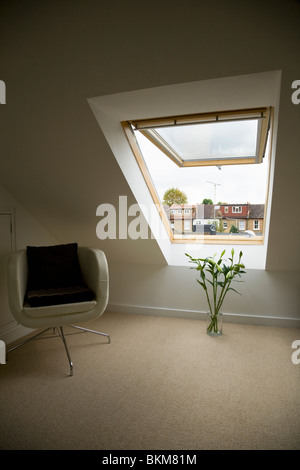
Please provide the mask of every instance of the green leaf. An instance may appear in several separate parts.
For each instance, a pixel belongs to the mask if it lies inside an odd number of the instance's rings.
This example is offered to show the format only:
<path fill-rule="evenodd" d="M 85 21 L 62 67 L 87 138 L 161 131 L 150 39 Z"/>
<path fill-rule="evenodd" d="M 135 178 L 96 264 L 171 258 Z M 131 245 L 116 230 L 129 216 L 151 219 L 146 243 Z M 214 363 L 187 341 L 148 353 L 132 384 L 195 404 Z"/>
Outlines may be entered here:
<path fill-rule="evenodd" d="M 205 284 L 197 279 L 197 282 L 202 286 L 204 290 L 207 290 L 207 288 Z"/>
<path fill-rule="evenodd" d="M 242 295 L 233 288 L 231 287 L 227 289 L 229 290 L 227 291 L 231 290 L 238 294 L 238 295 Z"/>
<path fill-rule="evenodd" d="M 234 267 L 237 268 L 244 268 L 246 267 L 242 264 L 235 264 Z"/>

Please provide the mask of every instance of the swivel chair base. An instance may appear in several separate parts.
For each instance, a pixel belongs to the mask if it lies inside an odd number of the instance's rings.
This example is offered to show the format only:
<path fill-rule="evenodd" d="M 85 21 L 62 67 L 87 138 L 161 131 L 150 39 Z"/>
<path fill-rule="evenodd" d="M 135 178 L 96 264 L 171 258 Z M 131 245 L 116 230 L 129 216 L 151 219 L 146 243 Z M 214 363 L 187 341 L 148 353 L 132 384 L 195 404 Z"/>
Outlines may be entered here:
<path fill-rule="evenodd" d="M 51 327 L 46 329 L 45 329 L 32 336 L 20 343 L 7 350 L 6 355 L 16 349 L 22 346 L 32 340 L 37 339 L 41 339 L 40 337 L 48 331 L 52 329 L 53 331 L 53 335 L 44 338 L 60 337 L 65 347 L 65 350 L 68 358 L 70 369 L 70 376 L 73 376 L 73 363 L 71 359 L 66 340 L 65 337 L 69 334 L 64 334 L 63 327 Z M 74 328 L 80 330 L 80 331 L 76 333 L 88 332 L 108 337 L 108 343 L 111 343 L 110 337 L 108 334 L 93 330 L 73 325 L 68 325 Z M 55 335 L 55 331 L 56 329 L 59 335 Z M 74 333 L 68 333 L 71 334 L 76 334 Z"/>

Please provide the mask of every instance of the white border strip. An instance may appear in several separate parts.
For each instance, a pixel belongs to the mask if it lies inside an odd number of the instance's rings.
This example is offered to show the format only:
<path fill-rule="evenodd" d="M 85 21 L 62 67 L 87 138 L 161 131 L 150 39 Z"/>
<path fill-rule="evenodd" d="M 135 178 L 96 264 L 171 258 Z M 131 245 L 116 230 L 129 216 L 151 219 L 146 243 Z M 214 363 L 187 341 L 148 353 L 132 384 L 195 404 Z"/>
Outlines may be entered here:
<path fill-rule="evenodd" d="M 130 314 L 148 315 L 170 317 L 186 319 L 205 320 L 206 318 L 206 312 L 204 311 L 188 310 L 146 306 L 109 303 L 106 311 L 119 313 Z M 266 326 L 272 326 L 294 328 L 300 328 L 300 318 L 282 317 L 259 315 L 236 314 L 232 313 L 224 313 L 224 322 L 242 324 Z"/>
<path fill-rule="evenodd" d="M 2 340 L 8 345 L 15 342 L 22 338 L 22 339 L 33 331 L 35 330 L 31 329 L 30 329 L 14 322 L 14 324 L 6 328 L 1 328 L 0 335 Z"/>

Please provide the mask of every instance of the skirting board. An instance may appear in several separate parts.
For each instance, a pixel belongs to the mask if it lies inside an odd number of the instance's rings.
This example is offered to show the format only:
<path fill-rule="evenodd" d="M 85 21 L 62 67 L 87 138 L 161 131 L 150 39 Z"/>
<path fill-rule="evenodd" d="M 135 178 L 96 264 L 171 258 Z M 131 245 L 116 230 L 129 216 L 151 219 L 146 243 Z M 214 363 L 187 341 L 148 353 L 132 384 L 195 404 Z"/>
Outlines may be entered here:
<path fill-rule="evenodd" d="M 205 312 L 201 311 L 154 307 L 109 303 L 106 310 L 109 311 L 118 313 L 147 315 L 172 317 L 201 320 L 206 320 Z M 296 328 L 300 328 L 300 318 L 279 317 L 275 317 L 259 315 L 250 315 L 242 314 L 224 313 L 224 322 L 228 322 L 242 324 Z M 18 324 L 17 323 L 4 331 L 0 331 L 0 339 L 4 341 L 8 345 L 30 334 L 33 330 L 24 327 Z"/>
<path fill-rule="evenodd" d="M 0 330 L 0 339 L 5 342 L 6 346 L 26 336 L 32 332 L 34 330 L 25 327 L 19 324 L 16 323 L 8 328 Z"/>
<path fill-rule="evenodd" d="M 173 317 L 200 320 L 206 320 L 206 313 L 202 311 L 177 309 L 143 306 L 120 304 L 109 303 L 106 310 L 109 311 L 118 313 L 147 315 L 160 316 Z M 266 326 L 272 326 L 294 328 L 300 328 L 300 318 L 278 317 L 258 315 L 237 314 L 229 313 L 223 313 L 223 318 L 224 322 Z"/>

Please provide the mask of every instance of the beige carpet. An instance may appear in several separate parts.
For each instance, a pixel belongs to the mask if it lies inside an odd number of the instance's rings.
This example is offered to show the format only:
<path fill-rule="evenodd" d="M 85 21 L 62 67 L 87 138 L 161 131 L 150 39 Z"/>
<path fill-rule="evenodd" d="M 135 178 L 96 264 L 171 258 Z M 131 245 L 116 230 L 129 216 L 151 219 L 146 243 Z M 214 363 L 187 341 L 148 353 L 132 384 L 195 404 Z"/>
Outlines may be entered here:
<path fill-rule="evenodd" d="M 70 378 L 67 358 L 60 338 L 32 341 L 10 354 L 6 365 L 0 365 L 0 449 L 46 449 L 160 450 L 243 449 L 300 449 L 300 366 L 292 363 L 292 342 L 300 337 L 300 329 L 253 326 L 224 323 L 222 338 L 212 338 L 205 334 L 205 325 L 203 321 L 120 314 L 106 312 L 100 320 L 88 324 L 88 326 L 111 334 L 111 344 L 104 338 L 86 333 L 67 337 L 74 368 L 74 376 Z"/>

